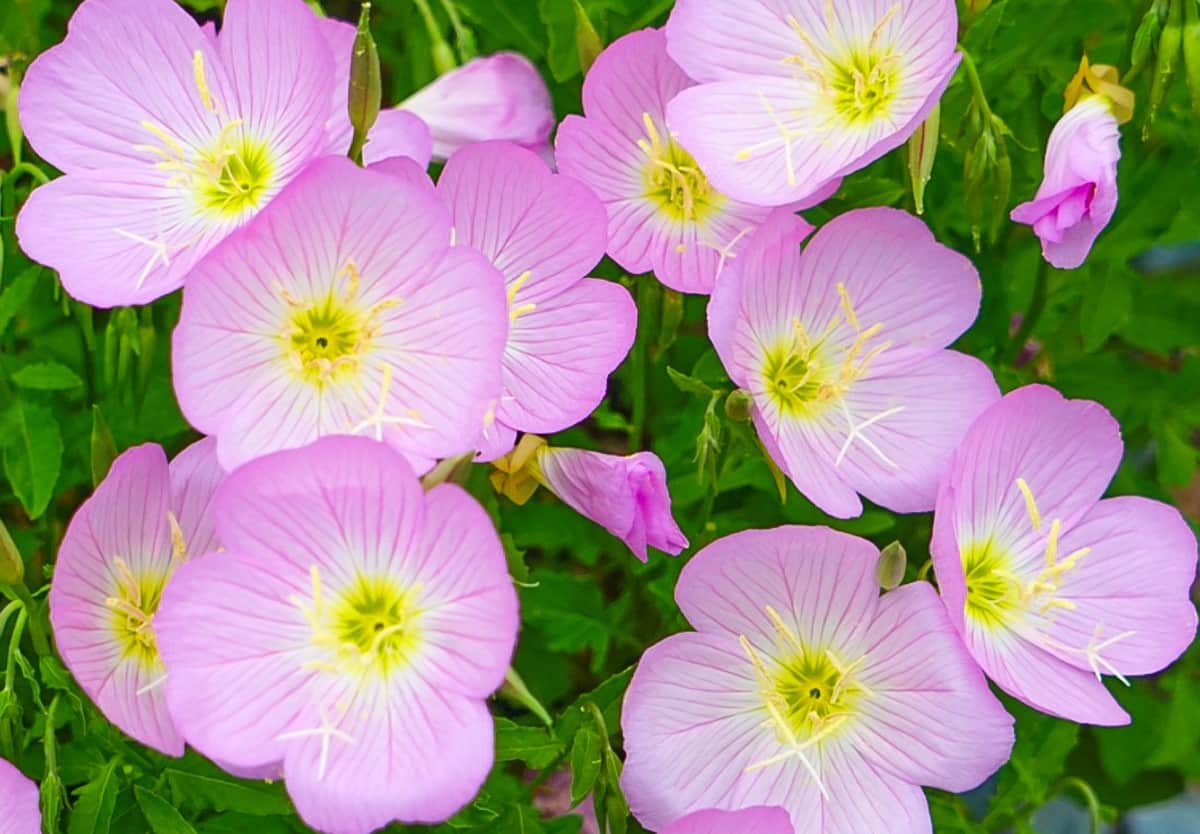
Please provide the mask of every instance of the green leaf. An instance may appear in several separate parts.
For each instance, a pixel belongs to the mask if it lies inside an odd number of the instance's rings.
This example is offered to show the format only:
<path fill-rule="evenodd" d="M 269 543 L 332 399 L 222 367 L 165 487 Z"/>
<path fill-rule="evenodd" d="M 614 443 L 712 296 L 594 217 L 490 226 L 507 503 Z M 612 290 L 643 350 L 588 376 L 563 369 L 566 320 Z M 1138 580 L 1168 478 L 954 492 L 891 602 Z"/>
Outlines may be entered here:
<path fill-rule="evenodd" d="M 545 830 L 537 811 L 528 806 L 520 804 L 513 804 L 501 818 L 488 829 L 490 834 L 544 834 Z"/>
<path fill-rule="evenodd" d="M 251 783 L 206 776 L 168 768 L 164 774 L 176 797 L 185 797 L 201 806 L 219 811 L 234 811 L 255 816 L 272 816 L 292 813 L 292 806 L 280 784 Z"/>
<path fill-rule="evenodd" d="M 63 453 L 63 445 L 58 423 L 51 411 L 40 405 L 15 399 L 5 414 L 3 422 L 3 468 L 13 490 L 30 518 L 37 519 L 45 512 L 60 473 Z"/>
<path fill-rule="evenodd" d="M 1155 423 L 1154 432 L 1158 479 L 1162 485 L 1181 487 L 1190 483 L 1197 466 L 1197 449 L 1186 438 L 1185 434 L 1189 433 L 1166 421 L 1160 421 Z"/>
<path fill-rule="evenodd" d="M 113 758 L 96 777 L 79 790 L 74 807 L 70 815 L 68 829 L 69 834 L 109 834 L 119 789 L 117 774 L 118 761 Z"/>
<path fill-rule="evenodd" d="M 602 771 L 604 745 L 597 732 L 591 725 L 584 725 L 576 735 L 571 750 L 571 783 L 570 790 L 572 807 L 578 805 L 593 789 Z"/>
<path fill-rule="evenodd" d="M 592 717 L 584 711 L 584 704 L 590 701 L 600 708 L 606 722 L 610 728 L 618 726 L 621 703 L 635 667 L 630 667 L 610 677 L 590 692 L 579 696 L 574 703 L 563 712 L 556 725 L 556 731 L 560 739 L 573 739 L 585 720 L 591 723 Z"/>
<path fill-rule="evenodd" d="M 679 390 L 688 393 L 699 395 L 707 398 L 712 397 L 715 391 L 701 380 L 678 371 L 667 365 L 667 372 L 670 379 Z"/>
<path fill-rule="evenodd" d="M 103 416 L 100 405 L 96 404 L 92 410 L 92 424 L 90 438 L 90 468 L 93 487 L 97 487 L 104 479 L 118 453 L 114 438 Z"/>
<path fill-rule="evenodd" d="M 35 265 L 29 267 L 17 275 L 15 279 L 6 286 L 0 294 L 0 336 L 3 336 L 9 324 L 19 311 L 25 310 L 42 271 L 42 267 Z"/>
<path fill-rule="evenodd" d="M 1007 698 L 1005 705 L 1016 718 L 1016 741 L 1010 761 L 1000 772 L 996 792 L 991 799 L 985 824 L 993 831 L 995 821 L 1004 820 L 1016 815 L 1026 806 L 1038 806 L 1045 802 L 1054 783 L 1063 772 L 1068 756 L 1078 741 L 1080 725 L 1037 712 Z"/>
<path fill-rule="evenodd" d="M 579 53 L 576 44 L 576 24 L 575 13 L 571 3 L 560 0 L 539 0 L 538 5 L 539 15 L 546 28 L 548 48 L 546 58 L 554 79 L 561 83 L 580 73 Z"/>
<path fill-rule="evenodd" d="M 1089 352 L 1095 351 L 1126 322 L 1130 314 L 1132 304 L 1131 273 L 1123 267 L 1100 264 L 1092 267 L 1092 282 L 1085 291 L 1081 313 L 1081 326 L 1084 348 Z"/>
<path fill-rule="evenodd" d="M 495 722 L 496 761 L 522 761 L 532 769 L 539 770 L 548 766 L 563 752 L 564 746 L 543 727 L 521 725 L 504 718 L 496 717 Z"/>
<path fill-rule="evenodd" d="M 68 390 L 82 386 L 83 382 L 75 372 L 66 366 L 53 362 L 42 362 L 24 366 L 13 374 L 13 380 L 18 386 L 29 389 L 42 390 Z"/>
<path fill-rule="evenodd" d="M 134 787 L 135 798 L 154 834 L 195 834 L 195 828 L 189 823 L 184 818 L 171 803 L 154 793 L 139 786 Z"/>

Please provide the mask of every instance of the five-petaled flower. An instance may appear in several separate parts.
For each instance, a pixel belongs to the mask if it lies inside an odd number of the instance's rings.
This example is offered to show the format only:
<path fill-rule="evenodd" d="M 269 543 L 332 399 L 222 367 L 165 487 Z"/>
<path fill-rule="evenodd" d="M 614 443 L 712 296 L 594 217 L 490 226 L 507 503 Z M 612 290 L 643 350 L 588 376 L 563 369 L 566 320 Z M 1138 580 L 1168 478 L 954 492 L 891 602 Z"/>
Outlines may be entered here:
<path fill-rule="evenodd" d="M 874 574 L 880 551 L 867 540 L 819 527 L 784 527 L 733 533 L 698 552 L 684 568 L 674 594 L 681 610 L 697 631 L 673 635 L 646 650 L 630 683 L 621 721 L 627 758 L 621 782 L 633 813 L 649 830 L 659 830 L 685 814 L 708 808 L 731 810 L 763 805 L 784 807 L 797 830 L 814 834 L 918 834 L 931 830 L 922 784 L 959 792 L 975 787 L 1007 759 L 1013 743 L 1012 720 L 988 689 L 985 679 L 960 642 L 932 587 L 921 581 L 881 595 Z"/>
<path fill-rule="evenodd" d="M 1197 564 L 1197 541 L 1186 520 L 1170 505 L 1131 495 L 1100 500 L 1120 463 L 1123 447 L 1117 422 L 1099 403 L 1065 399 L 1052 388 L 1034 384 L 1008 394 L 975 421 L 955 454 L 939 492 L 932 545 L 933 562 L 943 600 L 972 655 L 996 685 L 1039 710 L 1076 721 L 1107 725 L 1128 723 L 1129 717 L 1104 686 L 1101 675 L 1125 676 L 1155 673 L 1176 659 L 1195 638 L 1197 611 L 1188 597 Z"/>

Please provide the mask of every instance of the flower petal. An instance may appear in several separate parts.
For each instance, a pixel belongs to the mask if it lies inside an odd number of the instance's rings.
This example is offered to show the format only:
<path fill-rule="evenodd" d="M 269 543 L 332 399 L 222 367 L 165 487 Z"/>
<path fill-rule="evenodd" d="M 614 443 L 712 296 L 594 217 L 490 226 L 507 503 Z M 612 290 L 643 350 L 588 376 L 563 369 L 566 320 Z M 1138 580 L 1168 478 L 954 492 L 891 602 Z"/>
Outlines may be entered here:
<path fill-rule="evenodd" d="M 205 438 L 185 448 L 169 464 L 171 494 L 170 507 L 175 515 L 186 544 L 188 558 L 196 557 L 217 549 L 220 545 L 210 507 L 213 496 L 226 474 L 217 459 L 215 438 Z"/>
<path fill-rule="evenodd" d="M 39 802 L 38 786 L 8 762 L 0 759 L 0 812 L 3 816 L 5 828 L 0 829 L 5 834 L 34 834 L 42 829 Z"/>
<path fill-rule="evenodd" d="M 755 806 L 736 811 L 705 810 L 693 813 L 673 823 L 663 830 L 663 834 L 796 834 L 786 810 L 777 807 Z"/>
<path fill-rule="evenodd" d="M 763 0 L 677 0 L 664 29 L 670 56 L 696 81 L 704 82 L 745 75 L 776 75 L 790 80 L 794 73 L 793 67 L 779 59 L 796 51 L 800 41 L 786 20 L 786 4 L 770 3 Z"/>

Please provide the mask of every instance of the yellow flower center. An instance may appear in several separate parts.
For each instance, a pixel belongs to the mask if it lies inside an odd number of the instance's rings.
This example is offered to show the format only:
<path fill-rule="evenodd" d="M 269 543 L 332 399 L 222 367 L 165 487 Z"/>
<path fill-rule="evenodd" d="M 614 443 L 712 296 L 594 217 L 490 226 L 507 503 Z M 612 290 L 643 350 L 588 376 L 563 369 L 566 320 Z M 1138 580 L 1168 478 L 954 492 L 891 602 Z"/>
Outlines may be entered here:
<path fill-rule="evenodd" d="M 638 145 L 647 157 L 643 171 L 645 196 L 670 218 L 678 221 L 697 222 L 711 216 L 724 201 L 724 197 L 714 190 L 694 159 L 672 136 L 662 137 L 649 113 L 642 113 L 647 138 L 638 140 Z"/>
<path fill-rule="evenodd" d="M 889 52 L 853 56 L 841 63 L 831 66 L 829 85 L 835 111 L 851 124 L 868 123 L 887 113 L 896 97 L 898 82 L 895 56 Z"/>
<path fill-rule="evenodd" d="M 301 610 L 311 625 L 313 644 L 322 650 L 323 658 L 310 665 L 320 670 L 360 678 L 367 676 L 388 677 L 410 664 L 421 644 L 421 610 L 416 603 L 421 590 L 419 586 L 405 587 L 391 577 L 359 574 L 332 600 L 325 599 L 320 570 L 315 564 L 310 571 L 312 590 L 310 599 L 291 598 Z"/>

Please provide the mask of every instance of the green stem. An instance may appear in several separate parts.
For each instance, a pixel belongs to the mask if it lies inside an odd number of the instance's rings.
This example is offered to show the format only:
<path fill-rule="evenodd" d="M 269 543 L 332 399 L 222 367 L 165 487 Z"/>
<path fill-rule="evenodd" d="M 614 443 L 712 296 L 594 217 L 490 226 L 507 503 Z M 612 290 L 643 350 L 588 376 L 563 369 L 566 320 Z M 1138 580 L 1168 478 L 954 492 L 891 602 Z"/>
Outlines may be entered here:
<path fill-rule="evenodd" d="M 28 162 L 20 162 L 15 165 L 9 171 L 6 178 L 15 180 L 22 173 L 27 174 L 33 178 L 40 184 L 45 184 L 49 182 L 49 178 L 39 167 Z"/>
<path fill-rule="evenodd" d="M 51 656 L 52 652 L 42 621 L 37 612 L 36 603 L 24 582 L 19 582 L 11 587 L 26 610 L 28 615 L 28 623 L 30 634 L 35 650 L 40 658 Z"/>
<path fill-rule="evenodd" d="M 972 89 L 973 96 L 984 117 L 985 124 L 991 124 L 992 112 L 987 101 L 977 67 L 969 52 L 960 46 L 959 51 L 962 56 L 961 65 L 965 72 Z"/>
<path fill-rule="evenodd" d="M 1015 361 L 1034 330 L 1044 311 L 1047 299 L 1047 288 L 1049 267 L 1043 259 L 1036 274 L 1033 295 L 1030 305 L 1013 340 L 1010 360 Z"/>
<path fill-rule="evenodd" d="M 17 616 L 7 654 L 5 670 L 5 691 L 12 692 L 14 687 L 16 665 L 15 656 L 18 651 L 21 638 L 23 634 L 27 617 L 27 610 L 23 606 Z"/>
<path fill-rule="evenodd" d="M 463 44 L 471 42 L 472 34 L 464 24 L 462 19 L 453 0 L 440 0 L 440 4 L 447 14 L 459 48 L 458 56 L 460 61 L 465 62 L 474 56 L 463 54 Z"/>
<path fill-rule="evenodd" d="M 1055 793 L 1060 793 L 1068 789 L 1074 789 L 1084 800 L 1088 808 L 1090 820 L 1090 834 L 1100 834 L 1103 822 L 1100 802 L 1095 792 L 1090 785 L 1077 777 L 1067 777 L 1061 782 L 1059 790 Z"/>
<path fill-rule="evenodd" d="M 655 318 L 652 314 L 656 281 L 640 278 L 637 287 L 638 325 L 631 357 L 632 361 L 632 408 L 630 434 L 630 442 L 634 453 L 644 448 L 645 433 L 648 409 L 647 370 L 652 324 Z"/>
<path fill-rule="evenodd" d="M 428 0 L 413 0 L 424 22 L 431 43 L 435 43 L 440 41 L 444 42 L 444 37 L 430 6 Z"/>

